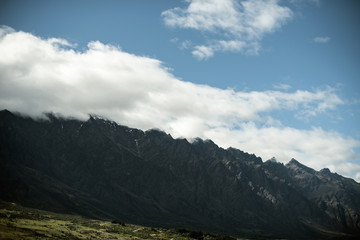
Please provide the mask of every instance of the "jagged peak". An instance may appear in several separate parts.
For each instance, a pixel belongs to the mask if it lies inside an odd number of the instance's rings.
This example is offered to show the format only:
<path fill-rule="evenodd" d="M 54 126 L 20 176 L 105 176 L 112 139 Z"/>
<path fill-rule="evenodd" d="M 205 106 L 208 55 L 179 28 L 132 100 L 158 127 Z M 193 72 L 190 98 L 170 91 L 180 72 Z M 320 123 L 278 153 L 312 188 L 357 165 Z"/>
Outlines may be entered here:
<path fill-rule="evenodd" d="M 229 147 L 225 150 L 232 151 L 237 151 L 244 152 L 236 148 L 232 147 Z"/>
<path fill-rule="evenodd" d="M 278 162 L 276 158 L 274 157 L 273 157 L 269 159 L 265 162 L 270 162 L 277 163 Z"/>
<path fill-rule="evenodd" d="M 11 117 L 15 116 L 15 114 L 6 109 L 0 111 L 0 116 L 3 117 Z"/>
<path fill-rule="evenodd" d="M 264 166 L 284 166 L 284 164 L 280 162 L 279 163 L 275 157 L 273 157 L 263 162 Z"/>
<path fill-rule="evenodd" d="M 287 167 L 289 169 L 297 170 L 300 169 L 305 172 L 307 172 L 311 174 L 315 174 L 313 173 L 317 172 L 313 169 L 304 165 L 298 161 L 293 158 L 284 166 Z"/>
<path fill-rule="evenodd" d="M 146 134 L 156 134 L 167 135 L 166 132 L 165 132 L 162 130 L 158 128 L 152 128 L 145 131 Z"/>
<path fill-rule="evenodd" d="M 149 136 L 153 136 L 162 137 L 169 138 L 173 139 L 171 135 L 167 133 L 160 129 L 156 128 L 152 128 L 152 129 L 147 130 L 146 129 L 145 134 Z"/>
<path fill-rule="evenodd" d="M 304 168 L 308 168 L 308 167 L 304 165 L 295 159 L 293 158 L 284 166 L 291 167 L 297 167 Z"/>
<path fill-rule="evenodd" d="M 204 143 L 209 143 L 210 144 L 217 145 L 210 139 L 206 139 L 205 138 Z"/>
<path fill-rule="evenodd" d="M 288 164 L 292 164 L 301 165 L 300 162 L 299 163 L 296 159 L 292 158 L 288 163 Z"/>
<path fill-rule="evenodd" d="M 297 168 L 303 168 L 307 167 L 296 160 L 297 159 L 292 158 L 285 166 L 288 168 L 294 168 L 292 169 Z"/>
<path fill-rule="evenodd" d="M 89 114 L 89 118 L 88 121 L 93 121 L 97 120 L 104 121 L 110 121 L 110 120 L 98 115 L 94 114 Z"/>
<path fill-rule="evenodd" d="M 320 173 L 328 175 L 329 174 L 331 174 L 331 172 L 328 168 L 324 168 L 320 170 Z"/>
<path fill-rule="evenodd" d="M 0 110 L 0 114 L 7 114 L 12 115 L 12 112 L 8 111 L 10 110 L 4 109 L 2 110 Z"/>
<path fill-rule="evenodd" d="M 46 118 L 48 120 L 51 122 L 57 122 L 62 120 L 66 120 L 65 119 L 62 115 L 52 112 L 48 112 L 43 114 Z"/>
<path fill-rule="evenodd" d="M 97 115 L 93 114 L 89 114 L 89 117 L 87 121 L 85 121 L 90 123 L 93 122 L 100 123 L 98 122 L 108 124 L 112 126 L 123 126 L 121 125 L 120 125 L 114 121 L 110 119 Z M 124 127 L 126 127 L 125 125 Z"/>
<path fill-rule="evenodd" d="M 194 144 L 204 143 L 205 144 L 212 144 L 217 145 L 210 139 L 205 139 L 205 140 L 201 138 L 197 137 L 193 139 L 191 139 L 191 143 Z"/>
<path fill-rule="evenodd" d="M 189 142 L 192 144 L 197 144 L 203 142 L 203 139 L 202 139 L 198 137 L 194 138 L 189 139 Z"/>

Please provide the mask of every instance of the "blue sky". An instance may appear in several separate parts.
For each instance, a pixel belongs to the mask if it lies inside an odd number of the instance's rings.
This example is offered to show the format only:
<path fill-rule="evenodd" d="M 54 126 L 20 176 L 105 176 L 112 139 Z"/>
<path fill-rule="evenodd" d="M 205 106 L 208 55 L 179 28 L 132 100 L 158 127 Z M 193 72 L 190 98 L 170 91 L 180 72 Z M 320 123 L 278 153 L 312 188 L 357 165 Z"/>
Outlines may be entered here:
<path fill-rule="evenodd" d="M 35 115 L 48 111 L 85 118 L 87 113 L 95 113 L 127 125 L 144 129 L 156 127 L 171 133 L 175 137 L 185 137 L 190 140 L 195 137 L 211 138 L 222 147 L 233 146 L 260 156 L 265 160 L 273 156 L 283 163 L 294 157 L 317 170 L 327 166 L 331 170 L 360 180 L 360 65 L 360 27 L 360 1 L 320 0 L 294 0 L 290 1 L 262 0 L 160 1 L 135 0 L 113 1 L 4 1 L 0 3 L 1 42 L 0 47 L 0 107 Z"/>

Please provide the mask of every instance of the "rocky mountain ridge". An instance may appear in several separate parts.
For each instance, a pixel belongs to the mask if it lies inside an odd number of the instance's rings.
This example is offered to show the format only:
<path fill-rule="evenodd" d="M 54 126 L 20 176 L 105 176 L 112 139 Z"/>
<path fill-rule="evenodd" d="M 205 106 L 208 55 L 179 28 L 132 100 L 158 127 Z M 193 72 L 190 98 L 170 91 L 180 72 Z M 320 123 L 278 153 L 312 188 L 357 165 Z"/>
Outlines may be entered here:
<path fill-rule="evenodd" d="M 170 135 L 158 130 L 143 131 L 122 126 L 114 122 L 92 116 L 86 121 L 67 119 L 48 114 L 46 120 L 36 120 L 3 110 L 0 114 L 0 198 L 6 201 L 18 202 L 26 206 L 67 213 L 74 213 L 98 218 L 117 219 L 138 224 L 175 227 L 185 227 L 242 236 L 258 237 L 313 238 L 357 238 L 360 234 L 360 184 L 351 179 L 343 177 L 326 169 L 316 171 L 303 165 L 294 159 L 285 165 L 274 161 L 263 162 L 261 158 L 234 148 L 222 149 L 210 140 L 197 139 L 191 144 L 185 139 L 173 139 Z"/>

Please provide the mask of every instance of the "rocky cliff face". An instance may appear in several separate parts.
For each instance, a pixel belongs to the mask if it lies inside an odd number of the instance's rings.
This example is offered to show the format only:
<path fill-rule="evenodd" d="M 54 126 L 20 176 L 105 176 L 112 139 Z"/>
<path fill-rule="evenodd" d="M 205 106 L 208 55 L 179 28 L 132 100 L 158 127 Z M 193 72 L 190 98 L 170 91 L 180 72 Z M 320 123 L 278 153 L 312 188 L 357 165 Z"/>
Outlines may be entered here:
<path fill-rule="evenodd" d="M 0 199 L 18 202 L 28 206 L 63 212 L 80 214 L 93 217 L 116 219 L 141 224 L 174 227 L 185 227 L 238 235 L 297 238 L 355 237 L 360 235 L 360 184 L 324 169 L 318 172 L 305 166 L 294 160 L 285 165 L 272 161 L 263 162 L 260 158 L 233 148 L 225 149 L 220 148 L 210 140 L 196 139 L 192 144 L 184 139 L 174 139 L 166 133 L 156 130 L 143 131 L 126 127 L 100 118 L 91 117 L 85 122 L 73 119 L 64 119 L 48 114 L 48 120 L 36 120 L 15 115 L 5 110 L 0 112 Z"/>

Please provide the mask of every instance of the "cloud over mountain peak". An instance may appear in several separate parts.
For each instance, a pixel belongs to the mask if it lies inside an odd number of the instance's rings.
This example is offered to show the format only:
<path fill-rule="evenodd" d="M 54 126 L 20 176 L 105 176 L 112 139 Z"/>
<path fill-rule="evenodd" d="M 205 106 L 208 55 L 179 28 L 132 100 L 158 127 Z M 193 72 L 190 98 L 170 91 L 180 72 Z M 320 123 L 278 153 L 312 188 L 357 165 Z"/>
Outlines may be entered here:
<path fill-rule="evenodd" d="M 250 152 L 255 152 L 265 159 L 275 156 L 279 161 L 285 162 L 294 157 L 315 168 L 329 167 L 333 171 L 337 171 L 352 178 L 360 169 L 358 164 L 347 162 L 359 158 L 354 149 L 360 146 L 359 140 L 345 137 L 335 132 L 328 132 L 318 127 L 302 130 L 283 125 L 275 116 L 277 111 L 285 111 L 294 117 L 314 118 L 318 115 L 335 109 L 344 103 L 333 88 L 328 87 L 311 91 L 299 90 L 291 91 L 236 91 L 232 89 L 223 89 L 182 81 L 175 77 L 162 62 L 156 59 L 132 54 L 124 51 L 117 47 L 96 41 L 89 43 L 85 51 L 78 51 L 73 44 L 63 39 L 54 38 L 44 39 L 29 33 L 13 30 L 8 27 L 2 27 L 0 33 L 0 107 L 36 116 L 46 112 L 53 112 L 84 119 L 91 113 L 100 115 L 130 126 L 145 129 L 159 127 L 177 137 L 193 138 L 197 137 L 213 139 L 219 145 L 225 147 L 234 146 Z"/>

